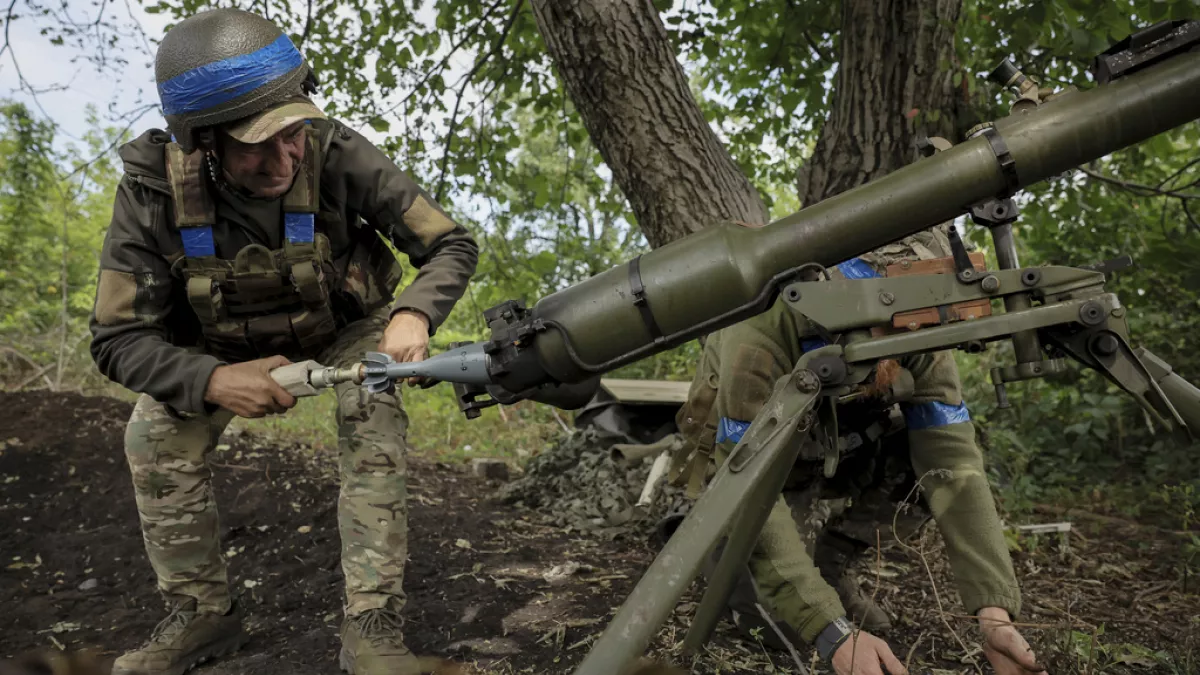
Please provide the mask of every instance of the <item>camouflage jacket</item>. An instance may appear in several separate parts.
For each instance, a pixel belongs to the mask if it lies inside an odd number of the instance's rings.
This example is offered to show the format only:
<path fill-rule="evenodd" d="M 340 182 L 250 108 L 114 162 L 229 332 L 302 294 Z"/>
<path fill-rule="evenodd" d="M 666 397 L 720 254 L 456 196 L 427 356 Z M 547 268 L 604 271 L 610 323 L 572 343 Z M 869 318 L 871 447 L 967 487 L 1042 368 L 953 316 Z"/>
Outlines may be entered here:
<path fill-rule="evenodd" d="M 145 393 L 183 413 L 204 411 L 204 396 L 211 373 L 218 365 L 247 358 L 225 354 L 201 340 L 200 322 L 187 299 L 187 287 L 180 270 L 185 251 L 175 217 L 164 151 L 171 137 L 161 130 L 151 130 L 119 149 L 125 172 L 116 192 L 112 220 L 103 245 L 96 298 L 90 321 L 93 357 L 103 375 L 135 392 Z M 419 270 L 413 280 L 393 299 L 392 312 L 411 308 L 428 316 L 432 335 L 463 294 L 478 262 L 478 245 L 466 229 L 450 220 L 432 198 L 365 137 L 334 121 L 322 154 L 319 207 L 334 260 L 357 245 L 375 246 L 382 235 Z M 249 199 L 226 188 L 212 188 L 217 221 L 211 229 L 217 257 L 231 259 L 247 245 L 258 244 L 275 251 L 284 244 L 281 201 Z M 333 295 L 329 301 L 340 326 L 362 314 L 362 307 L 352 307 L 345 296 Z M 354 270 L 345 269 L 339 283 L 354 284 Z M 372 298 L 385 307 L 390 298 Z"/>

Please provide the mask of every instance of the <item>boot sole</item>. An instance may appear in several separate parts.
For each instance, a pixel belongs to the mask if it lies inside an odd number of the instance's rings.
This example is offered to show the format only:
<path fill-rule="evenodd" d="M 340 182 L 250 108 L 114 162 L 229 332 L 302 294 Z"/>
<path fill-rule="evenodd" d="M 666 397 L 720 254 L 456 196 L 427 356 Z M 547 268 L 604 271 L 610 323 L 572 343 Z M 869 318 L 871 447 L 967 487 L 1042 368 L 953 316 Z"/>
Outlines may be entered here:
<path fill-rule="evenodd" d="M 111 671 L 111 675 L 182 675 L 192 669 L 213 659 L 220 658 L 234 653 L 241 649 L 249 640 L 249 635 L 243 631 L 237 635 L 201 648 L 191 653 L 175 668 L 164 670 L 144 670 L 123 668 L 114 665 Z"/>

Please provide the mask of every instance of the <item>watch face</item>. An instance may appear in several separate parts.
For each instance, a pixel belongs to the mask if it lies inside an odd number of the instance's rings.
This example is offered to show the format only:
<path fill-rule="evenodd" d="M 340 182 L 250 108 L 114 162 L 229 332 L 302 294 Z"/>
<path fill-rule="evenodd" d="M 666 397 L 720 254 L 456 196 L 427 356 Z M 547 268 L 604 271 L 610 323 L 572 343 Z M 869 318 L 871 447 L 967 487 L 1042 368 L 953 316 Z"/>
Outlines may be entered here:
<path fill-rule="evenodd" d="M 853 633 L 853 627 L 845 617 L 839 617 L 833 624 L 844 634 Z"/>

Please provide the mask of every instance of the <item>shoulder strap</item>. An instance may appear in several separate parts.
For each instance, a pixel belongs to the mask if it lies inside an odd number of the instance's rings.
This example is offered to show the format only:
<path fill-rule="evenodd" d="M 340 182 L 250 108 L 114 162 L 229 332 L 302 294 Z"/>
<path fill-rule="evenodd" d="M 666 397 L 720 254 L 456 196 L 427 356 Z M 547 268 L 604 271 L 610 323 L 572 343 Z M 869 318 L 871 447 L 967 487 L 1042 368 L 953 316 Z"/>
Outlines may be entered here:
<path fill-rule="evenodd" d="M 175 216 L 175 222 L 182 235 L 185 255 L 190 258 L 216 256 L 212 233 L 212 225 L 216 219 L 215 205 L 205 183 L 203 153 L 197 152 L 185 154 L 177 143 L 166 144 L 167 170 Z"/>

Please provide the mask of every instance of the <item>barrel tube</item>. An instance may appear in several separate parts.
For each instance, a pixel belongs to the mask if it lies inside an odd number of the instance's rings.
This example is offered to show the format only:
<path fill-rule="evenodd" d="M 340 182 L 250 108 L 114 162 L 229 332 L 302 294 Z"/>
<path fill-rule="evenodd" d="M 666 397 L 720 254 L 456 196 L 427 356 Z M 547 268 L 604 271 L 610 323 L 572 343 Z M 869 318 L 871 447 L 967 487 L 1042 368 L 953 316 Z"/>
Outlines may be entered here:
<path fill-rule="evenodd" d="M 789 273 L 813 262 L 828 267 L 960 215 L 977 202 L 1044 180 L 1200 117 L 1200 51 L 1193 50 L 1091 90 L 1066 93 L 1042 105 L 997 121 L 994 126 L 1015 164 L 1015 177 L 1007 177 L 989 140 L 981 135 L 858 187 L 822 201 L 758 229 L 728 223 L 718 224 L 644 254 L 635 268 L 624 264 L 542 299 L 532 311 L 547 329 L 538 333 L 532 345 L 547 379 L 571 383 L 665 350 L 767 310 Z M 645 291 L 636 294 L 635 273 Z M 649 306 L 649 322 L 637 300 Z"/>

